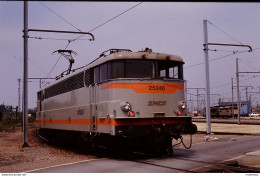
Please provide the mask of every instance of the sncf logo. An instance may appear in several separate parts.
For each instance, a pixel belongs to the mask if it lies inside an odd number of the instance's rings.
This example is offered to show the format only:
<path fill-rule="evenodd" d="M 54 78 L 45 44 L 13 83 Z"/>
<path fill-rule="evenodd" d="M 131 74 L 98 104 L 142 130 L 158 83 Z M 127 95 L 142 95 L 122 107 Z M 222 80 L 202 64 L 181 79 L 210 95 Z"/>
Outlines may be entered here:
<path fill-rule="evenodd" d="M 166 101 L 148 101 L 148 106 L 165 106 L 166 105 Z"/>

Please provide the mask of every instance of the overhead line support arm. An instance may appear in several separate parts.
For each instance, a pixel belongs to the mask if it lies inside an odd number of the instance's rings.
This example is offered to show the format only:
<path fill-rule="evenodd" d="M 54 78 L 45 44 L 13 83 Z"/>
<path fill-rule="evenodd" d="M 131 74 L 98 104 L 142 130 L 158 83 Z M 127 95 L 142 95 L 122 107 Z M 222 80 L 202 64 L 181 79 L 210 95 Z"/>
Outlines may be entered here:
<path fill-rule="evenodd" d="M 95 39 L 94 35 L 88 32 L 81 32 L 69 31 L 65 31 L 51 30 L 47 30 L 33 29 L 28 29 L 28 32 L 32 31 L 37 32 L 46 32 L 61 33 L 66 33 L 81 34 L 87 34 L 91 36 L 93 38 L 90 40 L 95 40 Z"/>
<path fill-rule="evenodd" d="M 251 46 L 249 45 L 244 45 L 232 44 L 228 44 L 214 43 L 207 43 L 207 45 L 215 45 L 228 46 L 234 46 L 247 47 L 250 49 L 249 52 L 252 52 L 253 50 Z M 204 47 L 206 44 L 203 44 Z"/>

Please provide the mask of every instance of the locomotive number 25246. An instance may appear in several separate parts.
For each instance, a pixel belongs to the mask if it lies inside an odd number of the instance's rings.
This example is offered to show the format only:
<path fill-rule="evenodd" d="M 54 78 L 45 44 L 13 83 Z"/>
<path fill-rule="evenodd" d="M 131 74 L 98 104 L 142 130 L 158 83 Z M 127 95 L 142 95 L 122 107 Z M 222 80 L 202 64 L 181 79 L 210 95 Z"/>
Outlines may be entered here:
<path fill-rule="evenodd" d="M 163 91 L 165 90 L 165 86 L 149 86 L 149 90 L 154 90 L 152 91 L 156 90 L 154 91 L 158 90 Z"/>

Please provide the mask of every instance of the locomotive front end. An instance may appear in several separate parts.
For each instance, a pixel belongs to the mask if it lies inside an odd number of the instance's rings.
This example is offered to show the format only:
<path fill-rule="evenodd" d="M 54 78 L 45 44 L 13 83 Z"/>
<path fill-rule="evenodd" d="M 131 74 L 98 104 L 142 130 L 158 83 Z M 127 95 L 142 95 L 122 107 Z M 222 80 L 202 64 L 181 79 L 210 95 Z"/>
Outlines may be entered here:
<path fill-rule="evenodd" d="M 112 135 L 119 136 L 127 137 L 129 140 L 138 145 L 149 145 L 158 152 L 172 150 L 172 138 L 176 139 L 181 138 L 181 134 L 192 134 L 196 133 L 197 129 L 188 115 L 187 107 L 184 98 L 183 62 L 180 57 L 171 55 L 149 52 L 136 52 L 134 53 L 114 53 L 113 56 L 114 59 L 108 63 L 111 70 L 111 79 L 103 83 L 101 87 L 103 100 L 109 102 L 106 106 L 105 110 L 99 113 L 107 112 L 106 118 L 109 118 L 113 126 Z"/>
<path fill-rule="evenodd" d="M 182 139 L 181 135 L 185 133 L 192 134 L 196 133 L 197 129 L 187 112 L 187 107 L 184 98 L 183 61 L 179 56 L 153 52 L 149 49 L 138 52 L 122 49 L 110 49 L 108 55 L 103 52 L 100 57 L 89 64 L 74 71 L 42 89 L 38 93 L 38 108 L 36 124 L 40 135 L 47 139 L 51 139 L 57 137 L 70 135 L 75 139 L 97 145 L 107 145 L 108 141 L 113 144 L 119 147 L 124 146 L 128 146 L 131 148 L 143 148 L 148 152 L 153 152 L 159 154 L 172 151 L 172 139 Z"/>

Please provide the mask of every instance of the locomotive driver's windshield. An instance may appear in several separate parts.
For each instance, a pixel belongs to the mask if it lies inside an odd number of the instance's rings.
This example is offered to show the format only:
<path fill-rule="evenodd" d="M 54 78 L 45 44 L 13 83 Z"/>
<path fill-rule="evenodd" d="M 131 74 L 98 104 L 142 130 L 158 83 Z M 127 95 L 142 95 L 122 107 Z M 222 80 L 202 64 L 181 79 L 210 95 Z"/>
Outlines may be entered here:
<path fill-rule="evenodd" d="M 86 85 L 88 85 L 92 83 L 96 83 L 104 81 L 111 79 L 122 78 L 158 78 L 179 79 L 183 79 L 183 63 L 181 62 L 172 61 L 168 60 L 145 60 L 129 59 L 127 60 L 115 60 L 107 62 L 93 68 L 94 69 L 90 72 L 86 71 L 86 75 L 93 74 L 90 80 L 87 75 L 86 77 Z M 92 78 L 93 75 L 93 80 Z"/>
<path fill-rule="evenodd" d="M 179 62 L 170 61 L 162 60 L 116 60 L 111 62 L 107 65 L 109 65 L 108 70 L 112 69 L 111 70 L 111 78 L 166 78 L 183 79 L 183 64 Z"/>
<path fill-rule="evenodd" d="M 149 78 L 153 77 L 153 61 L 145 60 L 126 60 L 125 63 L 125 70 L 126 74 L 125 77 L 128 78 L 143 78 L 147 77 Z"/>

